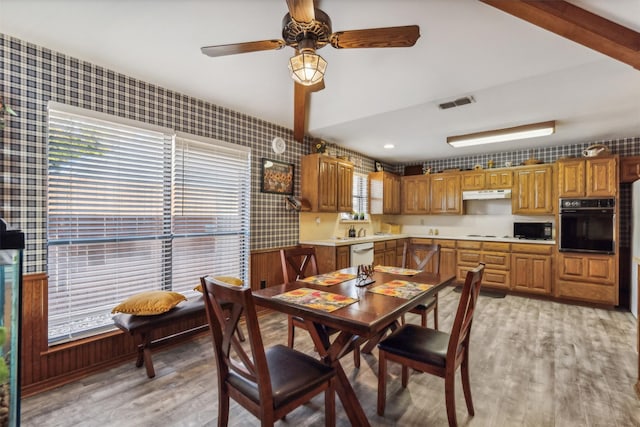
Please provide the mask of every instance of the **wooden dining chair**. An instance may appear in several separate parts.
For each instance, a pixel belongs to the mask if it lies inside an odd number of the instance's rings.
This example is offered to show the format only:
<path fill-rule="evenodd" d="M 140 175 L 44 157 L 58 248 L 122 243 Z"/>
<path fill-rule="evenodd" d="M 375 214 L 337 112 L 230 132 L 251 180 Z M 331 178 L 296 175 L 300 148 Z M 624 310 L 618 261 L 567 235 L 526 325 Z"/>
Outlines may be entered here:
<path fill-rule="evenodd" d="M 484 263 L 467 273 L 453 325 L 450 334 L 433 329 L 407 323 L 378 344 L 379 354 L 378 390 L 377 413 L 382 416 L 385 412 L 387 360 L 402 364 L 402 387 L 407 388 L 409 368 L 439 376 L 445 379 L 445 396 L 449 427 L 457 426 L 455 406 L 455 372 L 460 365 L 463 391 L 469 415 L 473 416 L 474 412 L 469 379 L 469 344 L 472 322 L 484 270 Z"/>
<path fill-rule="evenodd" d="M 420 270 L 424 270 L 430 265 L 430 270 L 435 274 L 439 274 L 440 260 L 440 244 L 431 244 L 411 243 L 405 242 L 403 254 L 403 268 L 414 268 Z M 436 293 L 424 302 L 413 308 L 410 312 L 421 316 L 421 326 L 427 327 L 427 316 L 429 312 L 433 312 L 434 320 L 434 328 L 438 331 L 438 294 Z M 402 323 L 405 324 L 405 316 L 402 316 Z"/>
<path fill-rule="evenodd" d="M 319 274 L 315 248 L 309 247 L 296 246 L 292 248 L 280 249 L 281 263 L 284 282 L 287 283 Z M 295 337 L 295 327 L 307 330 L 307 326 L 302 318 L 295 316 L 288 316 L 288 346 L 293 349 Z M 352 342 L 354 357 L 354 364 L 356 368 L 360 368 L 360 353 L 359 346 Z M 327 331 L 329 335 L 339 332 L 339 330 L 330 328 Z"/>
<path fill-rule="evenodd" d="M 250 287 L 238 287 L 206 276 L 201 278 L 207 318 L 212 336 L 217 369 L 218 387 L 218 427 L 227 426 L 229 415 L 229 398 L 233 399 L 261 420 L 261 426 L 273 426 L 276 421 L 322 392 L 325 394 L 325 422 L 327 426 L 335 426 L 335 384 L 337 380 L 335 369 L 308 355 L 279 344 L 265 350 L 263 343 Z M 245 351 L 235 333 L 242 315 L 245 319 L 250 352 Z M 231 307 L 229 312 L 225 312 L 223 304 Z"/>

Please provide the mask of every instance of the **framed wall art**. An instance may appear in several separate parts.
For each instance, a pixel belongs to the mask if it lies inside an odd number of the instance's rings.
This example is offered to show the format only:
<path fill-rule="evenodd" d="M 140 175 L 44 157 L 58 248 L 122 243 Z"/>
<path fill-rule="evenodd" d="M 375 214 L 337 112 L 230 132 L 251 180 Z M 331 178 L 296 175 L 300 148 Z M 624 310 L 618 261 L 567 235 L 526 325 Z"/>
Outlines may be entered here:
<path fill-rule="evenodd" d="M 274 160 L 264 158 L 262 159 L 261 182 L 261 192 L 288 195 L 293 195 L 294 179 L 294 164 L 286 163 Z"/>

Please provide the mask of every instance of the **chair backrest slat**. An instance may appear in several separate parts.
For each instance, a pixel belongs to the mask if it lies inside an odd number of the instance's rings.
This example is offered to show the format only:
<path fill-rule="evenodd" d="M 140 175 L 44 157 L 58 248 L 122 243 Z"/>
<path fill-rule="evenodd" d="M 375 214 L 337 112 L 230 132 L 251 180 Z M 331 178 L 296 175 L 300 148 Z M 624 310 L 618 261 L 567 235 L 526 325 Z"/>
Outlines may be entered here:
<path fill-rule="evenodd" d="M 424 270 L 433 259 L 432 268 L 432 272 L 435 274 L 439 274 L 440 259 L 440 244 L 431 244 L 413 243 L 405 242 L 403 254 L 403 268 L 410 268 L 414 267 L 419 270 Z M 410 266 L 410 260 L 414 260 L 415 266 Z"/>
<path fill-rule="evenodd" d="M 287 283 L 310 276 L 316 275 L 319 273 L 317 263 L 315 248 L 311 247 L 305 247 L 297 246 L 297 247 L 286 249 L 281 249 L 280 252 L 283 275 L 284 282 Z"/>
<path fill-rule="evenodd" d="M 260 333 L 256 311 L 250 288 L 233 285 L 208 277 L 202 277 L 201 281 L 207 317 L 212 335 L 220 385 L 224 383 L 230 371 L 256 384 L 262 399 L 272 400 L 271 383 L 262 338 Z M 246 352 L 237 337 L 236 331 L 239 326 L 239 320 L 243 315 L 245 319 L 250 350 L 250 354 Z M 237 356 L 239 360 L 232 356 Z"/>
<path fill-rule="evenodd" d="M 447 354 L 447 359 L 463 351 L 468 344 L 472 322 L 481 285 L 485 265 L 481 263 L 478 267 L 468 271 L 465 282 L 463 286 L 459 303 L 452 329 Z"/>

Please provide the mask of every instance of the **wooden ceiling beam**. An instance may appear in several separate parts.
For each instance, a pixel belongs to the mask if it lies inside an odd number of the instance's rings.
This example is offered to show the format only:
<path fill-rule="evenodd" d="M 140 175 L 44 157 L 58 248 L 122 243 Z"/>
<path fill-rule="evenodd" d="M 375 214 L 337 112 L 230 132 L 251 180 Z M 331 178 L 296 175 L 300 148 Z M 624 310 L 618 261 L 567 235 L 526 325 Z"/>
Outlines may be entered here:
<path fill-rule="evenodd" d="M 562 0 L 480 0 L 483 2 L 505 12 L 592 49 L 632 66 L 640 71 L 640 33 Z"/>

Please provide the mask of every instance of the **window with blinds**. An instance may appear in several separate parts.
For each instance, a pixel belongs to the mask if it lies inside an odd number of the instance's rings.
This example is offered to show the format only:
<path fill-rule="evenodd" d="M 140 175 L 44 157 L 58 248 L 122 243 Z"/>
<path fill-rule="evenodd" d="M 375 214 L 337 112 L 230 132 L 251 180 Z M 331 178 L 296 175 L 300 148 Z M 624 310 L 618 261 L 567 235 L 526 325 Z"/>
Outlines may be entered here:
<path fill-rule="evenodd" d="M 49 283 L 48 298 L 49 342 L 54 343 L 94 334 L 112 326 L 110 309 L 127 297 L 145 290 L 173 290 L 188 295 L 197 284 L 199 276 L 210 273 L 232 275 L 248 280 L 250 169 L 249 150 L 216 141 L 198 141 L 174 136 L 172 131 L 164 129 L 152 130 L 145 125 L 91 112 L 58 106 L 49 108 L 48 161 L 48 263 Z"/>
<path fill-rule="evenodd" d="M 364 213 L 368 212 L 368 200 L 367 187 L 368 177 L 364 174 L 354 173 L 353 178 L 353 208 L 354 212 L 360 213 Z"/>

